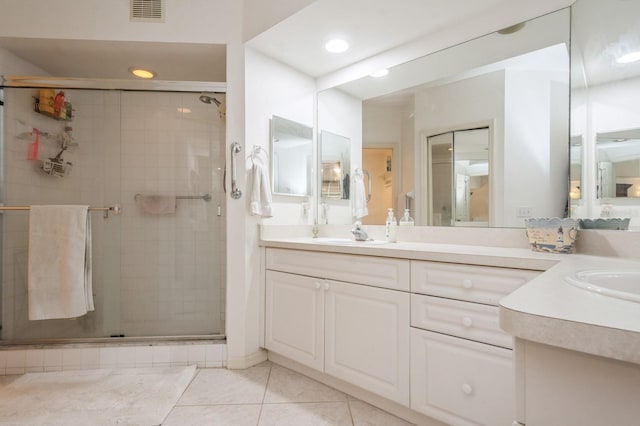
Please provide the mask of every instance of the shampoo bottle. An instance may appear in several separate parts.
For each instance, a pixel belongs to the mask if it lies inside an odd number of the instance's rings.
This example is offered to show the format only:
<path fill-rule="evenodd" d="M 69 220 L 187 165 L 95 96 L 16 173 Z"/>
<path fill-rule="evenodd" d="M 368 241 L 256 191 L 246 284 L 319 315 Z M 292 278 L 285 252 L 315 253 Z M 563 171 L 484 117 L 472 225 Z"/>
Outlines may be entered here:
<path fill-rule="evenodd" d="M 413 218 L 410 217 L 410 213 L 409 209 L 405 209 L 404 212 L 404 216 L 400 219 L 399 224 L 401 226 L 413 226 L 414 222 Z"/>
<path fill-rule="evenodd" d="M 397 227 L 398 225 L 395 217 L 392 208 L 389 208 L 385 226 L 385 236 L 387 242 L 397 242 Z"/>

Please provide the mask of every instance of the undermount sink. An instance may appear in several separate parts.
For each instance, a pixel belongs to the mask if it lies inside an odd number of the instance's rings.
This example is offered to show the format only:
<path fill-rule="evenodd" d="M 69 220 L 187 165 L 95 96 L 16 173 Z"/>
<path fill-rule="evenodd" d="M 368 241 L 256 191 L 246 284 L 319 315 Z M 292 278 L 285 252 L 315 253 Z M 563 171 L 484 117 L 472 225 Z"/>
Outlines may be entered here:
<path fill-rule="evenodd" d="M 573 276 L 568 276 L 565 278 L 567 282 L 582 289 L 608 296 L 638 302 L 640 302 L 640 271 L 587 270 L 575 273 Z"/>
<path fill-rule="evenodd" d="M 320 244 L 345 245 L 378 245 L 387 244 L 387 242 L 382 240 L 374 240 L 372 239 L 364 241 L 357 241 L 353 239 L 345 238 L 332 238 L 320 237 L 318 238 L 314 238 L 311 240 L 315 243 Z"/>

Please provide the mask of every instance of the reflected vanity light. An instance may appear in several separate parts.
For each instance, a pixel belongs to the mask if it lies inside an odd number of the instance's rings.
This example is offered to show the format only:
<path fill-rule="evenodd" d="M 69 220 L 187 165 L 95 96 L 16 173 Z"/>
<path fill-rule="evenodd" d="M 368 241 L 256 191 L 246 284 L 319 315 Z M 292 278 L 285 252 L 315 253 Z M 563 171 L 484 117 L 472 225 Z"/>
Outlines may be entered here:
<path fill-rule="evenodd" d="M 179 107 L 178 109 L 177 107 L 177 111 L 181 113 L 187 114 L 192 112 L 190 108 L 183 107 Z"/>
<path fill-rule="evenodd" d="M 335 38 L 337 39 L 332 39 L 327 42 L 326 42 L 324 46 L 327 51 L 333 53 L 340 53 L 344 52 L 349 49 L 349 45 L 348 42 L 342 39 L 339 39 Z"/>
<path fill-rule="evenodd" d="M 640 60 L 640 51 L 634 51 L 626 54 L 622 56 L 617 59 L 617 62 L 621 64 L 626 64 L 634 62 Z"/>
<path fill-rule="evenodd" d="M 376 71 L 369 75 L 372 77 L 377 78 L 383 77 L 389 74 L 389 70 L 387 69 L 383 69 Z"/>

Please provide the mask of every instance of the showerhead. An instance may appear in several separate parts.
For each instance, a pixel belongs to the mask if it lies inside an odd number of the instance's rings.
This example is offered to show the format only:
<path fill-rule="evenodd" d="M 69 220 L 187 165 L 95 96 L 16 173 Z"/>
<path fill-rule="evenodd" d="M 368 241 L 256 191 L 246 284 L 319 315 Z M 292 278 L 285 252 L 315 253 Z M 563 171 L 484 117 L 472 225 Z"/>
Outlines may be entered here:
<path fill-rule="evenodd" d="M 221 102 L 215 98 L 207 95 L 202 94 L 199 98 L 200 101 L 209 104 L 214 104 L 218 107 L 222 106 L 221 105 Z"/>

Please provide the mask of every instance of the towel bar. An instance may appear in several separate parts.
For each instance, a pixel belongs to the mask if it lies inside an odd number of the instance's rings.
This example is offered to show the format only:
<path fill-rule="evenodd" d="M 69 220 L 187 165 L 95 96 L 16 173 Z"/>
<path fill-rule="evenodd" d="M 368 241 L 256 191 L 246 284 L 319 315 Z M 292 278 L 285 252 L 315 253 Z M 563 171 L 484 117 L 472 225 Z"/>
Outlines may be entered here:
<path fill-rule="evenodd" d="M 109 207 L 89 207 L 89 211 L 104 211 L 104 218 L 107 219 L 110 211 L 117 215 L 121 213 L 122 209 L 118 203 L 113 206 Z M 0 214 L 4 211 L 25 211 L 30 210 L 30 206 L 0 206 Z"/>

